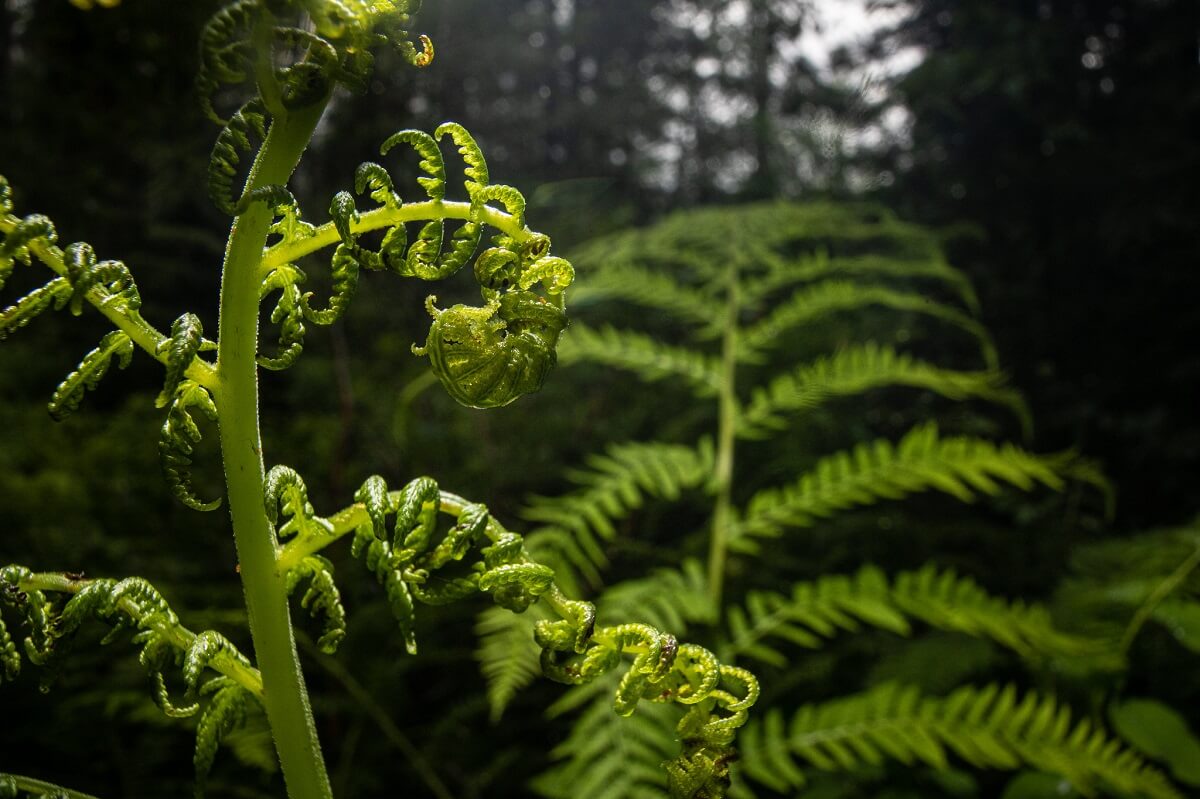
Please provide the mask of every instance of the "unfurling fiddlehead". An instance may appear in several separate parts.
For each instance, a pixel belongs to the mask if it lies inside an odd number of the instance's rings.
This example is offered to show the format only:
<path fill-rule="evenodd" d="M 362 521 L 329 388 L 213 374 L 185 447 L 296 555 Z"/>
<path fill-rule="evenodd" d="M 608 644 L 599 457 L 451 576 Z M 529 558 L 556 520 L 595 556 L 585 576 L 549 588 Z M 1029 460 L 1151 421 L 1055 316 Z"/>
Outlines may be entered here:
<path fill-rule="evenodd" d="M 441 311 L 433 305 L 434 296 L 426 303 L 433 320 L 425 347 L 413 349 L 419 355 L 429 354 L 432 367 L 450 395 L 459 402 L 470 407 L 485 408 L 507 405 L 521 395 L 539 390 L 555 361 L 555 347 L 559 335 L 566 326 L 566 316 L 562 310 L 530 292 L 507 293 L 498 301 L 481 308 L 458 305 Z"/>
<path fill-rule="evenodd" d="M 405 29 L 420 0 L 235 0 L 210 18 L 201 35 L 200 68 L 196 82 L 203 109 L 213 121 L 223 122 L 213 107 L 213 96 L 221 85 L 244 83 L 253 73 L 268 109 L 274 114 L 306 105 L 328 94 L 335 83 L 360 91 L 366 84 L 373 65 L 372 48 L 385 43 L 395 48 L 410 63 L 421 68 L 433 60 L 432 44 L 426 36 L 420 36 L 420 51 L 410 42 Z M 277 60 L 296 51 L 303 56 L 287 66 L 278 66 Z"/>
<path fill-rule="evenodd" d="M 160 433 L 159 446 L 160 458 L 165 478 L 174 495 L 188 507 L 202 511 L 214 510 L 222 505 L 220 498 L 206 503 L 200 500 L 193 491 L 190 471 L 194 447 L 203 438 L 192 413 L 197 412 L 213 423 L 217 420 L 217 408 L 208 389 L 191 380 L 184 380 L 176 386 L 165 421 Z"/>
<path fill-rule="evenodd" d="M 498 407 L 539 389 L 555 363 L 557 339 L 567 325 L 563 294 L 575 278 L 569 261 L 550 255 L 550 239 L 524 225 L 525 199 L 511 186 L 490 185 L 487 163 L 477 143 L 462 126 L 446 122 L 431 135 L 417 130 L 402 130 L 384 141 L 380 152 L 385 155 L 402 143 L 416 151 L 422 176 L 416 179 L 428 200 L 404 204 L 387 169 L 375 162 L 362 163 L 355 173 L 354 192 L 339 192 L 330 204 L 331 222 L 317 229 L 301 221 L 295 201 L 281 188 L 265 199 L 273 206 L 278 220 L 272 230 L 281 237 L 266 251 L 261 296 L 277 291 L 281 294 L 270 319 L 281 325 L 279 356 L 259 356 L 260 365 L 282 369 L 294 362 L 302 347 L 305 321 L 326 326 L 340 318 L 357 289 L 360 271 L 387 271 L 424 280 L 447 279 L 476 258 L 473 270 L 484 302 L 482 306 L 457 305 L 437 310 L 432 296 L 426 303 L 433 320 L 424 346 L 412 348 L 417 355 L 429 355 L 432 370 L 452 397 L 461 403 L 476 408 Z M 336 243 L 332 259 L 332 293 L 326 308 L 315 308 L 311 293 L 299 291 L 306 275 L 294 262 L 304 255 Z M 467 202 L 446 201 L 447 171 L 439 142 L 448 136 L 463 159 Z M 485 224 L 497 228 L 492 244 L 475 258 Z M 384 230 L 378 251 L 360 241 L 364 233 Z M 354 195 L 367 196 L 377 207 L 360 212 Z M 447 240 L 445 225 L 450 218 L 462 221 Z M 421 225 L 411 238 L 406 226 L 409 222 Z"/>
<path fill-rule="evenodd" d="M 136 346 L 146 351 L 166 366 L 165 384 L 157 399 L 158 407 L 170 406 L 159 444 L 164 472 L 172 489 L 185 504 L 198 509 L 213 509 L 219 502 L 203 504 L 192 494 L 188 472 L 194 445 L 200 441 L 200 432 L 189 412 L 198 410 L 211 420 L 217 419 L 210 391 L 216 380 L 212 365 L 197 356 L 214 346 L 203 338 L 200 322 L 193 314 L 184 314 L 173 324 L 170 337 L 161 334 L 140 316 L 140 293 L 127 267 L 118 260 L 98 260 L 92 247 L 80 241 L 59 249 L 53 222 L 38 213 L 21 219 L 12 215 L 12 197 L 7 183 L 0 176 L 0 289 L 17 262 L 31 264 L 37 259 L 57 275 L 0 313 L 0 340 L 29 322 L 44 310 L 68 307 L 76 315 L 89 303 L 116 326 L 57 387 L 48 405 L 51 416 L 59 421 L 78 408 L 88 390 L 94 390 L 113 362 L 123 369 L 129 364 Z"/>
<path fill-rule="evenodd" d="M 644 624 L 599 625 L 592 603 L 568 599 L 554 583 L 554 571 L 530 558 L 522 537 L 505 529 L 483 506 L 439 490 L 433 479 L 421 477 L 392 492 L 381 477 L 369 477 L 355 494 L 356 504 L 327 518 L 318 517 L 308 501 L 302 478 L 291 468 L 276 466 L 269 474 L 266 489 L 267 512 L 283 542 L 277 564 L 290 589 L 306 578 L 312 582 L 304 603 L 326 616 L 325 648 L 330 650 L 344 633 L 344 615 L 327 562 L 314 554 L 340 536 L 353 534 L 352 553 L 363 559 L 384 588 L 409 652 L 416 653 L 415 618 L 417 604 L 443 604 L 478 593 L 489 594 L 495 604 L 519 614 L 540 601 L 556 618 L 536 622 L 534 640 L 542 650 L 542 671 L 548 678 L 570 684 L 589 683 L 614 670 L 624 669 L 615 691 L 613 707 L 621 715 L 631 715 L 641 700 L 687 706 L 677 730 L 683 747 L 681 755 L 666 765 L 672 798 L 722 797 L 729 784 L 729 764 L 737 757 L 731 743 L 759 694 L 757 679 L 747 670 L 721 664 L 713 653 Z M 438 528 L 439 513 L 455 517 L 449 529 Z"/>
<path fill-rule="evenodd" d="M 198 727 L 196 765 L 199 791 L 221 738 L 241 723 L 248 705 L 262 695 L 261 678 L 249 662 L 225 637 L 211 630 L 195 634 L 186 628 L 158 591 L 144 578 L 110 579 L 85 579 L 82 575 L 66 573 L 35 573 L 21 566 L 11 565 L 0 568 L 0 610 L 8 609 L 18 615 L 30 632 L 22 644 L 30 662 L 48 668 L 68 649 L 73 638 L 84 623 L 92 619 L 110 627 L 103 644 L 116 639 L 124 630 L 133 630 L 132 642 L 140 647 L 139 661 L 152 681 L 154 699 L 164 713 L 175 718 L 195 715 L 204 706 Z M 19 652 L 0 620 L 0 675 L 12 680 L 20 671 Z M 165 673 L 176 670 L 186 690 L 184 705 L 171 701 Z M 204 680 L 208 672 L 216 672 L 218 676 Z"/>

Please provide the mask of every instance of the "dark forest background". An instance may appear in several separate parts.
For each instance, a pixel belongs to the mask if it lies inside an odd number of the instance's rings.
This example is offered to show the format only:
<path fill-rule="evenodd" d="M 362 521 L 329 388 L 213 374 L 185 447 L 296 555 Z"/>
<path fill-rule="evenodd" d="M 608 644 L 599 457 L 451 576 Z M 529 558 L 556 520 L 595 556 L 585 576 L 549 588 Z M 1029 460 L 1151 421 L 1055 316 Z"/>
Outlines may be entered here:
<path fill-rule="evenodd" d="M 386 56 L 365 95 L 338 97 L 296 177 L 297 195 L 313 219 L 390 132 L 455 119 L 471 130 L 489 157 L 493 178 L 525 191 L 532 225 L 552 235 L 558 251 L 625 226 L 647 224 L 676 209 L 768 199 L 868 199 L 941 233 L 951 262 L 972 276 L 1003 364 L 1032 407 L 1037 451 L 1075 449 L 1100 462 L 1118 490 L 1115 517 L 1000 557 L 976 578 L 1002 595 L 1045 596 L 1065 570 L 1071 543 L 1186 522 L 1200 511 L 1200 9 L 1195 0 L 1021 0 L 1017 2 L 878 0 L 894 22 L 820 66 L 805 60 L 795 42 L 821 20 L 816 6 L 800 0 L 428 0 L 416 27 L 437 43 L 435 65 L 419 73 Z M 202 118 L 192 89 L 197 33 L 218 3 L 126 0 L 117 9 L 85 13 L 57 0 L 6 0 L 0 7 L 0 171 L 14 184 L 19 210 L 51 215 L 63 241 L 87 239 L 102 257 L 121 257 L 139 278 L 147 317 L 160 326 L 189 309 L 214 330 L 219 267 L 228 222 L 205 199 L 204 170 L 217 129 Z M 235 632 L 240 603 L 226 516 L 194 514 L 173 501 L 157 476 L 158 370 L 141 358 L 61 425 L 50 422 L 43 406 L 57 383 L 105 329 L 86 313 L 81 320 L 41 322 L 0 346 L 0 561 L 108 575 L 142 574 L 160 586 L 189 624 Z M 426 472 L 511 520 L 528 494 L 562 490 L 562 464 L 628 434 L 637 421 L 615 414 L 608 425 L 584 424 L 584 387 L 565 376 L 536 401 L 485 414 L 461 410 L 435 391 L 409 398 L 400 389 L 423 369 L 407 348 L 424 337 L 423 287 L 377 283 L 331 331 L 315 330 L 297 368 L 264 376 L 266 457 L 303 470 L 319 511 L 339 508 L 368 473 L 381 470 L 395 483 Z M 351 772 L 387 762 L 402 782 L 409 772 L 346 696 L 345 680 L 363 685 L 462 796 L 518 795 L 563 729 L 539 716 L 556 687 L 538 686 L 495 729 L 488 726 L 468 607 L 425 623 L 419 659 L 397 655 L 385 604 L 366 586 L 337 667 L 308 664 L 334 777 L 365 795 L 385 795 L 386 783 L 364 783 Z M 120 643 L 105 650 L 82 646 L 48 698 L 35 691 L 36 674 L 0 691 L 0 767 L 46 776 L 71 774 L 73 786 L 109 796 L 188 796 L 191 738 L 152 707 L 139 669 Z M 1200 682 L 1142 669 L 1144 687 L 1183 707 L 1200 699 Z M 220 485 L 214 449 L 200 458 L 201 497 Z M 979 524 L 979 548 L 997 552 L 1007 539 L 994 521 Z M 893 74 L 882 65 L 908 50 L 920 54 L 912 70 Z M 1171 655 L 1162 643 L 1146 664 Z"/>

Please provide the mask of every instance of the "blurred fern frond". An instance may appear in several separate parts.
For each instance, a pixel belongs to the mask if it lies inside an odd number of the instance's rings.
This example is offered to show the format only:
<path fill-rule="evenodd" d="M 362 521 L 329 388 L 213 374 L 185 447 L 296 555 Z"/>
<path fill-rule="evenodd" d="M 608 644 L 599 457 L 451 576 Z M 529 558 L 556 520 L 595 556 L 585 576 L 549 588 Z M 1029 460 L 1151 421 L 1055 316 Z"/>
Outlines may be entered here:
<path fill-rule="evenodd" d="M 1055 628 L 1045 607 L 997 598 L 987 593 L 972 579 L 930 565 L 914 572 L 903 572 L 890 579 L 875 566 L 866 566 L 853 575 L 831 575 L 793 585 L 790 595 L 761 591 L 750 591 L 744 605 L 734 605 L 728 610 L 729 654 L 750 657 L 783 668 L 789 660 L 778 644 L 786 642 L 807 648 L 817 648 L 839 631 L 853 632 L 865 625 L 877 627 L 902 635 L 911 635 L 913 620 L 937 628 L 991 639 L 1027 658 L 1096 655 L 1104 651 L 1107 644 L 1072 635 Z"/>
<path fill-rule="evenodd" d="M 648 497 L 674 501 L 686 490 L 705 487 L 711 478 L 713 448 L 710 441 L 704 440 L 694 447 L 658 442 L 632 442 L 610 446 L 604 454 L 590 457 L 587 468 L 568 472 L 569 478 L 581 488 L 560 497 L 537 497 L 530 501 L 522 516 L 540 525 L 528 535 L 529 550 L 554 567 L 560 579 L 599 585 L 601 570 L 608 564 L 603 545 L 617 536 L 617 523 L 642 506 Z"/>
<path fill-rule="evenodd" d="M 967 372 L 943 368 L 888 347 L 870 342 L 850 347 L 833 354 L 799 366 L 755 390 L 751 400 L 739 419 L 739 434 L 748 437 L 764 437 L 787 426 L 786 414 L 806 411 L 833 397 L 861 393 L 878 387 L 901 385 L 927 390 L 957 401 L 979 399 L 1011 408 L 1027 432 L 1031 425 L 1028 408 L 1019 393 L 1005 386 L 1001 374 L 989 371 Z"/>
<path fill-rule="evenodd" d="M 1061 775 L 1088 794 L 1101 788 L 1157 799 L 1182 798 L 1159 771 L 1086 720 L 1073 722 L 1069 708 L 1051 697 L 1028 693 L 1022 696 L 1013 686 L 964 687 L 943 698 L 924 697 L 915 689 L 889 683 L 861 694 L 800 708 L 788 720 L 781 709 L 769 710 L 761 722 L 750 725 L 743 738 L 744 772 L 749 778 L 777 791 L 792 791 L 804 785 L 809 767 L 829 771 L 853 771 L 893 759 L 905 764 L 922 763 L 938 769 L 949 769 L 951 753 L 977 768 L 1014 769 L 1027 766 Z"/>
<path fill-rule="evenodd" d="M 731 545 L 743 549 L 753 549 L 752 537 L 778 537 L 786 527 L 807 526 L 845 510 L 926 491 L 940 491 L 968 503 L 980 495 L 996 495 L 1004 484 L 1028 491 L 1038 484 L 1057 490 L 1064 485 L 1064 473 L 1070 474 L 1070 455 L 1036 455 L 1009 444 L 996 444 L 988 440 L 959 436 L 942 438 L 933 422 L 914 427 L 896 445 L 882 439 L 822 458 L 814 467 L 789 486 L 761 491 L 752 498 L 742 519 L 736 524 Z"/>

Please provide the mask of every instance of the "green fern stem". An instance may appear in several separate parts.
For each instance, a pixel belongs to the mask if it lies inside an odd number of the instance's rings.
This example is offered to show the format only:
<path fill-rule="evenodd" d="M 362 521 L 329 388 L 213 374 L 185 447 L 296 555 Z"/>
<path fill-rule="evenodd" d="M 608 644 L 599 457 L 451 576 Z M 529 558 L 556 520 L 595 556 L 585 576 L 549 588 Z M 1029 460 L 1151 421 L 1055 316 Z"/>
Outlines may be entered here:
<path fill-rule="evenodd" d="M 342 537 L 353 532 L 361 526 L 372 524 L 364 503 L 356 503 L 326 518 L 329 527 L 317 526 L 299 533 L 280 549 L 275 566 L 281 578 L 307 556 L 317 553 Z M 573 618 L 570 600 L 556 584 L 552 584 L 549 590 L 539 597 L 559 616 L 566 619 Z M 461 496 L 445 491 L 440 491 L 438 506 L 440 511 L 457 519 L 472 504 Z M 497 520 L 489 516 L 485 533 L 492 542 L 498 541 L 510 532 Z M 648 650 L 644 646 L 632 643 L 624 643 L 621 650 L 630 654 L 643 654 Z M 397 505 L 402 499 L 402 491 L 389 492 L 389 501 Z M 596 631 L 597 640 L 604 640 L 601 631 Z M 526 555 L 524 562 L 534 562 Z M 423 507 L 432 507 L 431 503 L 425 503 Z"/>
<path fill-rule="evenodd" d="M 708 589 L 713 608 L 721 608 L 721 602 L 729 531 L 733 518 L 731 498 L 733 479 L 735 439 L 739 410 L 736 392 L 736 376 L 738 345 L 739 278 L 736 266 L 730 265 L 729 270 L 719 390 L 719 413 L 716 462 L 714 468 L 715 500 L 708 566 Z"/>
<path fill-rule="evenodd" d="M 284 579 L 276 567 L 275 532 L 265 513 L 263 497 L 264 473 L 260 436 L 256 354 L 258 341 L 260 266 L 272 212 L 264 203 L 254 203 L 233 222 L 222 277 L 218 349 L 218 386 L 213 395 L 219 412 L 221 450 L 226 473 L 227 490 L 255 654 L 262 675 L 265 707 L 290 799 L 330 799 L 332 795 L 297 654 Z M 275 119 L 251 169 L 245 192 L 287 182 L 309 141 L 327 101 L 328 97 Z"/>
<path fill-rule="evenodd" d="M 33 574 L 17 583 L 20 591 L 38 591 L 68 594 L 77 594 L 94 581 L 67 573 L 48 572 Z M 210 668 L 233 680 L 259 698 L 263 700 L 263 685 L 261 676 L 257 669 L 223 655 L 219 655 L 206 665 Z M 179 624 L 160 625 L 159 630 L 172 646 L 184 652 L 190 650 L 197 634 Z M 135 598 L 128 597 L 120 599 L 117 606 L 133 619 L 142 611 Z"/>
<path fill-rule="evenodd" d="M 355 234 L 393 227 L 398 224 L 410 222 L 441 219 L 455 219 L 485 223 L 512 237 L 517 244 L 524 244 L 533 234 L 529 229 L 519 224 L 516 218 L 506 212 L 487 205 L 477 205 L 467 202 L 428 200 L 421 202 L 408 203 L 395 207 L 384 206 L 364 213 L 350 222 L 349 229 Z M 334 223 L 330 222 L 316 228 L 312 235 L 298 240 L 278 244 L 266 251 L 261 261 L 260 276 L 264 276 L 272 270 L 337 243 L 341 240 Z"/>
<path fill-rule="evenodd" d="M 0 773 L 0 788 L 4 787 L 6 781 L 18 791 L 41 797 L 54 797 L 62 799 L 97 799 L 93 795 L 66 788 L 62 786 L 33 778 L 10 773 Z"/>
<path fill-rule="evenodd" d="M 1120 643 L 1120 653 L 1127 654 L 1142 627 L 1150 619 L 1161 603 L 1183 583 L 1193 570 L 1200 566 L 1200 546 L 1197 546 L 1189 557 L 1185 560 L 1166 578 L 1160 582 L 1135 612 L 1123 634 Z"/>
<path fill-rule="evenodd" d="M 167 364 L 168 354 L 163 346 L 169 339 L 141 316 L 137 311 L 125 309 L 110 301 L 112 296 L 101 286 L 96 286 L 86 293 L 86 300 L 117 328 L 126 334 L 134 344 L 160 363 Z M 68 277 L 68 272 L 62 249 L 41 239 L 33 239 L 28 245 L 30 252 L 60 277 Z M 185 371 L 185 376 L 209 389 L 214 388 L 218 382 L 213 366 L 197 357 Z M 0 215 L 0 232 L 8 236 L 22 220 L 11 214 Z"/>

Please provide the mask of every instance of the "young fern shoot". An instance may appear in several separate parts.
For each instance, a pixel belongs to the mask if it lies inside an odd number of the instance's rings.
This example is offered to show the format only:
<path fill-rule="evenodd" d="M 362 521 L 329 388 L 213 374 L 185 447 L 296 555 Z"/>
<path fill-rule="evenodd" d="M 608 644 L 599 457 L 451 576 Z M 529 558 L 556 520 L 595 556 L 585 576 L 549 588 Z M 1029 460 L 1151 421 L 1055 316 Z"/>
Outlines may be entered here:
<path fill-rule="evenodd" d="M 492 183 L 482 151 L 464 127 L 446 122 L 431 133 L 403 129 L 382 142 L 380 157 L 411 148 L 419 158 L 421 200 L 403 202 L 386 167 L 370 161 L 356 169 L 352 189 L 333 196 L 325 224 L 307 222 L 287 184 L 335 88 L 362 89 L 370 75 L 374 48 L 393 46 L 415 67 L 431 64 L 432 41 L 407 35 L 417 0 L 234 0 L 216 14 L 203 31 L 198 86 L 205 112 L 222 126 L 208 166 L 208 192 L 216 207 L 233 217 L 223 265 L 217 337 L 208 339 L 196 314 L 183 313 L 164 334 L 140 316 L 141 298 L 130 271 L 119 261 L 100 260 L 84 242 L 59 248 L 54 225 L 43 215 L 16 216 L 9 184 L 0 178 L 0 289 L 17 264 L 48 266 L 51 279 L 0 313 L 0 339 L 49 309 L 94 307 L 115 327 L 54 392 L 49 411 L 57 419 L 71 413 L 114 363 L 123 369 L 138 348 L 164 365 L 165 379 L 155 405 L 166 410 L 159 446 L 165 480 L 179 501 L 199 512 L 229 507 L 254 650 L 253 661 L 215 631 L 191 632 L 148 581 L 38 572 L 17 564 L 0 568 L 0 606 L 29 629 L 22 646 L 27 661 L 44 666 L 63 653 L 82 623 L 91 618 L 111 627 L 109 640 L 130 629 L 159 705 L 169 716 L 199 715 L 194 762 L 199 796 L 220 744 L 259 706 L 265 712 L 290 798 L 326 799 L 332 795 L 298 658 L 288 599 L 304 586 L 300 605 L 322 621 L 319 648 L 331 654 L 345 635 L 346 615 L 324 548 L 345 536 L 384 588 L 406 650 L 417 653 L 413 621 L 417 603 L 441 604 L 481 593 L 514 614 L 541 603 L 540 618 L 532 632 L 546 677 L 573 685 L 620 673 L 613 692 L 616 713 L 630 715 L 642 699 L 687 707 L 679 728 L 682 750 L 666 767 L 673 797 L 715 797 L 728 786 L 733 737 L 760 693 L 755 676 L 646 623 L 600 624 L 592 604 L 571 599 L 558 587 L 554 570 L 530 557 L 522 537 L 502 526 L 484 507 L 443 491 L 432 478 L 418 477 L 394 492 L 379 475 L 366 479 L 349 507 L 326 518 L 314 513 L 302 475 L 286 465 L 265 470 L 259 423 L 258 369 L 288 369 L 300 357 L 309 325 L 330 326 L 346 313 L 364 271 L 428 281 L 443 280 L 470 265 L 480 290 L 480 305 L 439 308 L 433 295 L 425 303 L 432 322 L 424 345 L 413 347 L 452 397 L 471 408 L 498 408 L 540 388 L 556 361 L 556 344 L 566 325 L 565 295 L 575 276 L 570 262 L 551 254 L 550 239 L 526 226 L 524 198 L 516 188 Z M 190 466 L 202 439 L 200 420 L 216 422 L 226 479 L 224 497 L 201 498 L 193 486 Z M 307 290 L 301 259 L 328 248 L 332 291 L 323 301 Z M 0 619 L 0 676 L 15 677 L 23 662 L 16 641 Z M 453 200 L 442 147 L 449 140 L 462 158 L 465 196 Z M 246 84 L 250 98 L 223 120 L 215 109 L 223 86 Z M 279 344 L 263 347 L 258 330 L 260 305 L 270 298 Z M 364 233 L 383 232 L 378 251 L 362 243 Z M 173 699 L 171 684 L 182 681 L 183 699 Z"/>

